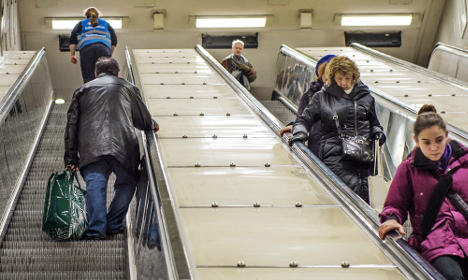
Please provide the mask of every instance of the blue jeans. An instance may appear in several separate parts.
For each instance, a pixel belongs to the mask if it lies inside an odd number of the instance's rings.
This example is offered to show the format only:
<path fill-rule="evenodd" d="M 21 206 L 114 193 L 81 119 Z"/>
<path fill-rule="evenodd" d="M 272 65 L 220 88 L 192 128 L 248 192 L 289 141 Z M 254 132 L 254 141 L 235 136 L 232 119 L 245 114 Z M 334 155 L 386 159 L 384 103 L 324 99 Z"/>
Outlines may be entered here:
<path fill-rule="evenodd" d="M 112 156 L 102 156 L 99 160 L 84 167 L 81 171 L 86 183 L 86 205 L 88 222 L 88 226 L 86 231 L 86 235 L 103 237 L 108 233 L 115 233 L 123 230 L 122 223 L 134 194 L 136 186 L 136 177 L 129 172 Z M 117 177 L 114 185 L 114 196 L 107 213 L 106 206 L 106 194 L 108 178 L 113 171 Z"/>

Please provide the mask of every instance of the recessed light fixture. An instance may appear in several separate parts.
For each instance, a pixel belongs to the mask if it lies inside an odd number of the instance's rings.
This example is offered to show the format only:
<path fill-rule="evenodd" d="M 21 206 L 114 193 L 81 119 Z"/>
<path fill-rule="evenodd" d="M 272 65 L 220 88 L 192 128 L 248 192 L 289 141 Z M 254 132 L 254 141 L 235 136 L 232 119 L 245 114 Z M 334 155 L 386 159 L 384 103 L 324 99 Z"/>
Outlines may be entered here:
<path fill-rule="evenodd" d="M 340 20 L 340 25 L 343 26 L 410 26 L 413 22 L 413 15 L 409 14 L 358 14 L 354 15 L 340 15 L 341 19 Z"/>
<path fill-rule="evenodd" d="M 65 102 L 65 100 L 61 98 L 59 98 L 55 100 L 55 103 L 58 104 L 64 104 Z"/>
<path fill-rule="evenodd" d="M 267 16 L 206 16 L 196 16 L 195 23 L 196 28 L 262 28 L 266 26 L 267 20 Z"/>
<path fill-rule="evenodd" d="M 83 20 L 83 18 L 46 18 L 46 20 L 50 20 L 51 28 L 55 30 L 72 30 L 79 21 Z M 110 18 L 102 18 L 105 20 L 115 29 L 122 29 L 123 25 L 123 18 L 119 18 L 114 17 Z"/>

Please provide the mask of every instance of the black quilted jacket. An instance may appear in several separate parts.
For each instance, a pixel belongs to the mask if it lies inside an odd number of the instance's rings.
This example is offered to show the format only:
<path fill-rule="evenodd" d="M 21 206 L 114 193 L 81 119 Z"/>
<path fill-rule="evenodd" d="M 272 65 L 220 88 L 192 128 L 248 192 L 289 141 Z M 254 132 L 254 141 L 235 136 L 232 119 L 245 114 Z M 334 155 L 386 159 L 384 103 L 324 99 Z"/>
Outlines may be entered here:
<path fill-rule="evenodd" d="M 378 120 L 375 109 L 375 101 L 366 85 L 359 81 L 354 87 L 350 94 L 346 94 L 343 89 L 334 83 L 330 86 L 326 85 L 317 93 L 313 96 L 312 100 L 301 115 L 296 120 L 294 124 L 293 134 L 308 133 L 311 125 L 317 120 L 321 120 L 321 135 L 319 155 L 323 162 L 349 186 L 353 189 L 361 184 L 361 180 L 367 177 L 366 172 L 362 172 L 370 169 L 372 167 L 355 162 L 349 162 L 343 158 L 341 143 L 333 116 L 337 113 L 341 129 L 341 132 L 351 136 L 355 134 L 354 117 L 354 105 L 353 101 L 357 100 L 357 127 L 358 135 L 371 137 L 378 132 L 383 132 L 383 129 Z"/>

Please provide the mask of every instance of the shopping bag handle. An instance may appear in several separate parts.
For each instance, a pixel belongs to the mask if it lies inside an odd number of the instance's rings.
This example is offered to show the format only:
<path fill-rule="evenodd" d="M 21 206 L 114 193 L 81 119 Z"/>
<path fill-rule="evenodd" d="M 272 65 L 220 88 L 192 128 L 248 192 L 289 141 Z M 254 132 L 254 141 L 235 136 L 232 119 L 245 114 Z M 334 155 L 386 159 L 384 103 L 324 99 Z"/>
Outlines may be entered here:
<path fill-rule="evenodd" d="M 77 185 L 73 184 L 72 185 L 77 188 L 81 190 L 82 192 L 86 193 L 86 189 L 85 191 L 81 186 L 80 181 L 78 179 L 77 173 L 74 169 L 70 168 L 67 168 L 66 170 L 68 175 L 68 179 L 69 183 L 73 181 L 74 179 L 77 183 Z"/>

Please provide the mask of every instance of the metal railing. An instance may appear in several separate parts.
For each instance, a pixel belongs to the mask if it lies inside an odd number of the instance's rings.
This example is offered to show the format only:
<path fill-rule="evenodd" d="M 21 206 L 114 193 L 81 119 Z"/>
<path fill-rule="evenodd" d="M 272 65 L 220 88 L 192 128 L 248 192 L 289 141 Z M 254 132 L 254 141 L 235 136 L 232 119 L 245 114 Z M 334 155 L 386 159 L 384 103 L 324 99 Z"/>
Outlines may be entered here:
<path fill-rule="evenodd" d="M 439 81 L 459 88 L 463 90 L 468 92 L 468 85 L 463 83 L 459 80 L 450 77 L 446 75 L 435 72 L 428 69 L 411 63 L 391 56 L 380 52 L 357 43 L 352 43 L 350 46 L 358 50 L 374 57 L 379 58 L 403 67 L 412 71 L 417 72 L 435 79 Z M 409 105 L 393 97 L 386 94 L 382 91 L 375 88 L 369 87 L 372 92 L 382 98 L 402 108 L 413 115 L 417 115 L 417 111 L 409 106 Z M 464 130 L 449 124 L 447 124 L 447 127 L 450 132 L 455 135 L 457 140 L 461 141 L 464 143 L 468 143 L 468 132 Z"/>
<path fill-rule="evenodd" d="M 435 46 L 431 54 L 430 59 L 428 65 L 429 70 L 444 74 L 450 77 L 463 81 L 468 86 L 468 77 L 464 76 L 464 77 L 459 76 L 459 72 L 460 66 L 465 66 L 468 61 L 468 50 L 446 44 L 438 42 Z M 445 60 L 450 57 L 445 56 L 448 55 L 456 59 L 445 61 L 444 65 L 448 68 L 443 70 L 436 67 L 440 64 L 440 60 Z M 445 54 L 441 59 L 439 56 L 440 53 Z M 460 73 L 464 73 L 463 71 Z"/>
<path fill-rule="evenodd" d="M 9 89 L 4 97 L 0 102 L 0 203 L 6 208 L 1 209 L 2 218 L 0 226 L 0 242 L 2 241 L 6 233 L 7 228 L 12 216 L 31 165 L 53 104 L 52 99 L 53 92 L 46 59 L 45 58 L 45 49 L 43 48 L 36 53 L 19 77 Z M 30 84 L 33 79 L 44 81 L 40 86 Z"/>
<path fill-rule="evenodd" d="M 147 213 L 153 211 L 157 218 L 157 227 L 160 238 L 161 247 L 164 263 L 160 262 L 156 266 L 164 265 L 166 272 L 163 279 L 192 279 L 185 250 L 180 238 L 180 234 L 175 216 L 174 204 L 167 185 L 168 179 L 166 171 L 164 170 L 158 137 L 151 132 L 143 133 L 142 131 L 141 136 L 143 147 L 146 169 L 148 170 L 149 190 L 146 202 L 151 209 L 146 209 Z M 127 46 L 126 51 L 126 56 L 128 71 L 128 79 L 133 83 L 138 86 L 141 91 L 143 99 L 146 103 L 144 92 L 141 84 L 136 64 L 131 50 Z M 155 262 L 154 254 L 149 253 L 141 257 L 144 259 L 138 260 L 138 255 L 145 243 L 140 240 L 136 240 L 135 255 L 137 262 Z M 140 271 L 148 268 L 137 266 L 137 277 L 146 271 Z M 147 214 L 144 218 L 132 217 L 133 224 L 139 219 L 151 219 Z M 160 270 L 161 266 L 156 268 Z"/>

